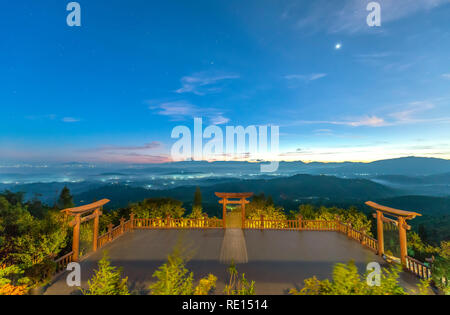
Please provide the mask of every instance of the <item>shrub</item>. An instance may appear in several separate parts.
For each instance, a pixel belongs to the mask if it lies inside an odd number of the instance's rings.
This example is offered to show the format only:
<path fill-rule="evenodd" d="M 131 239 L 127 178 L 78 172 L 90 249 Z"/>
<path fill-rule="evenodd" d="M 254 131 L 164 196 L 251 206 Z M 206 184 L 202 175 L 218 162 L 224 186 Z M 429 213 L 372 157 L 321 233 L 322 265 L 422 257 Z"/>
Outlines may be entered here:
<path fill-rule="evenodd" d="M 199 283 L 194 289 L 193 280 L 194 275 L 185 266 L 186 260 L 177 246 L 172 253 L 168 257 L 168 261 L 157 269 L 153 275 L 153 276 L 159 280 L 150 286 L 151 294 L 154 295 L 207 295 L 215 289 L 217 279 L 214 275 L 210 274 L 207 277 L 200 279 Z"/>
<path fill-rule="evenodd" d="M 83 295 L 129 295 L 127 284 L 127 278 L 122 278 L 121 274 L 122 272 L 121 268 L 118 268 L 110 265 L 110 261 L 106 252 L 104 252 L 103 257 L 98 264 L 98 270 L 96 270 L 94 275 L 92 279 L 88 281 L 89 291 L 82 290 Z"/>
<path fill-rule="evenodd" d="M 399 274 L 401 270 L 401 266 L 394 266 L 389 269 L 383 269 L 381 273 L 380 286 L 369 286 L 366 281 L 365 277 L 361 278 L 359 274 L 356 266 L 352 260 L 347 264 L 336 264 L 334 267 L 331 281 L 327 280 L 320 281 L 315 277 L 304 280 L 304 287 L 299 291 L 296 289 L 291 289 L 290 294 L 297 295 L 405 295 L 406 293 L 402 287 L 398 283 Z M 419 288 L 421 293 L 424 291 L 423 286 Z"/>
<path fill-rule="evenodd" d="M 233 261 L 227 270 L 230 276 L 229 283 L 225 286 L 224 293 L 227 295 L 255 295 L 255 282 L 253 281 L 250 282 L 246 279 L 244 274 L 240 277 L 235 265 Z"/>

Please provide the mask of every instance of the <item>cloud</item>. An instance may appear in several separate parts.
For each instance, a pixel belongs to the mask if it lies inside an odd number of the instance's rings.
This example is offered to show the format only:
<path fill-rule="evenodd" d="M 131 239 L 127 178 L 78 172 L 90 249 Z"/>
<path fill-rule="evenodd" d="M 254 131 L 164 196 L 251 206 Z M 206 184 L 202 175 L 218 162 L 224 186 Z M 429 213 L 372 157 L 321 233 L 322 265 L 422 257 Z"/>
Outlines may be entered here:
<path fill-rule="evenodd" d="M 210 123 L 214 125 L 219 125 L 226 124 L 231 120 L 228 118 L 221 116 L 223 115 L 218 115 L 220 116 L 212 117 L 210 119 Z"/>
<path fill-rule="evenodd" d="M 47 115 L 30 115 L 25 117 L 25 119 L 32 120 L 54 120 L 59 119 L 57 115 L 53 114 L 49 114 Z M 81 121 L 82 120 L 77 118 L 71 117 L 64 117 L 60 119 L 62 122 L 69 123 L 73 123 Z"/>
<path fill-rule="evenodd" d="M 72 123 L 79 122 L 80 120 L 80 119 L 72 117 L 65 117 L 60 121 L 67 123 Z"/>
<path fill-rule="evenodd" d="M 344 33 L 351 34 L 363 32 L 384 32 L 383 27 L 379 28 L 372 28 L 367 25 L 366 20 L 369 13 L 366 8 L 369 1 L 353 0 L 347 0 L 343 5 L 342 1 L 316 0 L 310 3 L 307 7 L 291 7 L 288 15 L 285 12 L 282 17 L 284 20 L 288 16 L 294 20 L 296 27 L 303 30 L 324 31 L 328 33 Z M 387 23 L 399 20 L 420 12 L 432 10 L 442 5 L 450 3 L 450 0 L 376 0 L 380 3 L 382 12 L 381 18 L 382 26 Z"/>
<path fill-rule="evenodd" d="M 182 121 L 187 119 L 191 119 L 195 117 L 204 117 L 209 119 L 211 124 L 217 125 L 229 123 L 230 119 L 224 116 L 223 112 L 215 108 L 201 108 L 186 101 L 182 100 L 168 102 L 158 103 L 154 101 L 147 101 L 151 104 L 148 108 L 156 112 L 156 114 L 170 117 L 174 121 Z"/>
<path fill-rule="evenodd" d="M 314 81 L 322 78 L 327 76 L 327 74 L 323 73 L 314 73 L 310 74 L 306 74 L 308 75 L 300 74 L 296 74 L 286 75 L 284 78 L 288 80 L 300 80 L 309 82 L 310 81 Z"/>
<path fill-rule="evenodd" d="M 99 151 L 134 151 L 149 150 L 158 148 L 162 147 L 162 143 L 157 141 L 153 141 L 140 146 L 105 146 L 94 150 Z"/>
<path fill-rule="evenodd" d="M 193 117 L 200 114 L 200 109 L 187 101 L 181 100 L 179 101 L 164 102 L 156 105 L 151 105 L 148 107 L 152 110 L 155 110 L 158 115 L 166 116 L 170 116 L 174 120 L 182 120 L 186 117 Z"/>
<path fill-rule="evenodd" d="M 450 73 L 446 73 L 442 74 L 442 77 L 446 79 L 450 79 Z"/>
<path fill-rule="evenodd" d="M 207 94 L 220 92 L 222 90 L 222 86 L 219 84 L 227 80 L 238 79 L 240 76 L 236 74 L 225 74 L 205 72 L 198 72 L 200 73 L 195 73 L 189 76 L 185 76 L 181 78 L 182 87 L 174 91 L 179 94 L 186 93 L 192 93 L 198 95 L 203 95 Z"/>
<path fill-rule="evenodd" d="M 354 127 L 376 127 L 395 126 L 404 124 L 425 123 L 450 123 L 450 117 L 429 117 L 425 116 L 424 112 L 429 111 L 435 108 L 435 104 L 430 101 L 416 101 L 401 105 L 396 105 L 395 108 L 401 108 L 401 110 L 386 112 L 382 115 L 364 115 L 359 117 L 336 120 L 300 120 L 287 125 L 312 124 L 319 124 L 340 125 Z M 317 133 L 321 133 L 316 131 L 315 131 Z"/>
<path fill-rule="evenodd" d="M 424 119 L 419 119 L 415 118 L 415 115 L 422 112 L 432 109 L 436 106 L 430 102 L 426 101 L 418 101 L 416 102 L 412 102 L 408 104 L 406 108 L 400 111 L 394 112 L 389 114 L 390 117 L 394 118 L 396 123 L 400 123 L 417 122 L 422 120 Z"/>
<path fill-rule="evenodd" d="M 161 163 L 171 161 L 168 155 L 164 153 L 164 147 L 162 143 L 157 141 L 153 141 L 140 145 L 121 146 L 111 145 L 107 145 L 90 149 L 81 150 L 81 156 L 86 159 L 92 161 L 98 161 L 120 163 Z"/>
<path fill-rule="evenodd" d="M 320 124 L 341 125 L 356 127 L 368 126 L 371 127 L 379 127 L 387 125 L 386 121 L 382 118 L 375 116 L 366 115 L 357 118 L 345 120 L 337 120 L 333 121 L 329 120 L 315 121 L 301 120 L 294 123 L 297 124 Z"/>
<path fill-rule="evenodd" d="M 57 116 L 54 114 L 49 114 L 47 115 L 30 115 L 25 117 L 26 119 L 31 120 L 52 120 L 56 119 Z"/>
<path fill-rule="evenodd" d="M 125 154 L 104 154 L 100 156 L 94 157 L 93 160 L 98 161 L 117 163 L 126 163 L 145 164 L 164 163 L 171 162 L 170 156 L 166 155 L 150 155 L 135 153 L 127 153 Z"/>

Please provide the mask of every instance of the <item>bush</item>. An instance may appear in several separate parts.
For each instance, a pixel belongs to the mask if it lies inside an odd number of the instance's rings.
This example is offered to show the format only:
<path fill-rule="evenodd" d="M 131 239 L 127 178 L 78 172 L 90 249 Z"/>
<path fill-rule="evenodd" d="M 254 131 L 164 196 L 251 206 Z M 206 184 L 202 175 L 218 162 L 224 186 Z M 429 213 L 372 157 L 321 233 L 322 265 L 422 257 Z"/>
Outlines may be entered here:
<path fill-rule="evenodd" d="M 110 265 L 110 261 L 106 252 L 104 252 L 103 257 L 98 264 L 98 270 L 95 271 L 95 274 L 92 279 L 88 281 L 89 291 L 82 290 L 83 295 L 129 295 L 127 284 L 127 278 L 122 278 L 121 274 L 122 272 L 121 268 L 114 267 Z"/>
<path fill-rule="evenodd" d="M 244 274 L 240 277 L 238 272 L 234 263 L 232 262 L 227 271 L 228 271 L 230 277 L 229 282 L 225 287 L 224 292 L 227 295 L 255 295 L 255 282 L 253 281 L 250 282 L 246 279 Z"/>
<path fill-rule="evenodd" d="M 6 265 L 0 265 L 0 295 L 23 295 L 27 293 L 29 289 L 28 285 L 25 283 L 29 281 L 27 278 L 23 278 L 23 271 L 19 267 L 15 265 L 11 265 L 7 267 Z"/>
<path fill-rule="evenodd" d="M 435 258 L 432 268 L 432 275 L 435 285 L 447 295 L 450 295 L 450 241 L 446 241 L 441 243 L 441 247 L 439 249 L 439 256 Z"/>
<path fill-rule="evenodd" d="M 335 264 L 331 281 L 327 280 L 320 281 L 315 277 L 304 280 L 304 287 L 299 291 L 296 289 L 291 289 L 290 294 L 297 295 L 405 295 L 406 293 L 402 287 L 398 283 L 399 274 L 401 271 L 401 266 L 394 266 L 390 269 L 383 269 L 381 273 L 380 286 L 369 286 L 366 281 L 366 277 L 361 278 L 354 262 L 351 261 L 347 264 Z M 423 292 L 423 287 L 421 287 L 419 292 Z"/>
<path fill-rule="evenodd" d="M 150 286 L 151 294 L 154 295 L 206 295 L 215 289 L 217 279 L 218 278 L 211 274 L 200 280 L 198 285 L 194 289 L 193 282 L 193 273 L 188 270 L 185 266 L 186 260 L 182 255 L 181 251 L 176 247 L 173 252 L 173 253 L 168 256 L 168 262 L 159 267 L 158 270 L 152 275 L 159 280 Z"/>
<path fill-rule="evenodd" d="M 166 218 L 168 215 L 172 218 L 181 218 L 185 212 L 185 210 L 182 206 L 183 202 L 170 198 L 150 198 L 138 203 L 135 203 L 130 206 L 130 210 L 136 215 L 136 218 Z"/>
<path fill-rule="evenodd" d="M 47 259 L 37 264 L 33 265 L 25 271 L 25 274 L 28 279 L 30 279 L 31 285 L 34 287 L 45 285 L 50 281 L 56 269 L 56 264 L 53 260 Z"/>

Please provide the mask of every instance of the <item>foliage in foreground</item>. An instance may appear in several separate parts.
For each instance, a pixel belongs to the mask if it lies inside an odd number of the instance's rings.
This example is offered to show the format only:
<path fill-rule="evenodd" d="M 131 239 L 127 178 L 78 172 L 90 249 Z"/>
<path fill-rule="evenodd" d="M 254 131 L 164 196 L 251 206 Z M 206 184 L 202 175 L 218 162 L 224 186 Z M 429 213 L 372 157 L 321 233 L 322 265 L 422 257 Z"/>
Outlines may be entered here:
<path fill-rule="evenodd" d="M 19 283 L 24 281 L 22 277 L 23 272 L 18 266 L 12 265 L 13 266 L 0 265 L 0 295 L 25 295 L 28 291 L 28 285 Z"/>
<path fill-rule="evenodd" d="M 407 295 L 408 293 L 399 285 L 398 281 L 401 270 L 401 266 L 397 265 L 388 269 L 382 268 L 380 286 L 370 286 L 367 284 L 366 277 L 361 277 L 358 272 L 357 268 L 352 260 L 347 264 L 336 264 L 333 269 L 332 280 L 319 280 L 315 277 L 304 280 L 304 286 L 301 290 L 291 289 L 290 294 L 297 295 Z M 426 295 L 428 293 L 429 285 L 427 281 L 422 281 L 417 290 L 414 294 Z"/>
<path fill-rule="evenodd" d="M 23 193 L 15 193 L 6 191 L 0 194 L 0 266 L 0 278 L 1 294 L 19 294 L 30 288 L 44 284 L 48 282 L 55 269 L 53 261 L 67 245 L 68 241 L 67 227 L 63 218 L 58 209 L 45 206 L 36 198 L 25 203 Z"/>
<path fill-rule="evenodd" d="M 442 242 L 438 255 L 435 259 L 432 268 L 432 275 L 435 285 L 447 295 L 450 295 L 450 241 Z"/>
<path fill-rule="evenodd" d="M 240 277 L 235 265 L 233 261 L 227 270 L 230 277 L 229 282 L 225 287 L 224 292 L 227 295 L 255 295 L 255 282 L 253 281 L 249 282 L 245 277 L 244 272 Z"/>
<path fill-rule="evenodd" d="M 186 260 L 182 255 L 179 249 L 175 248 L 174 252 L 168 256 L 168 261 L 157 269 L 153 275 L 158 280 L 150 286 L 151 294 L 154 295 L 206 295 L 215 289 L 217 279 L 218 278 L 211 274 L 206 277 L 201 279 L 195 288 L 193 282 L 194 275 L 185 266 Z"/>
<path fill-rule="evenodd" d="M 94 275 L 92 279 L 88 281 L 89 290 L 81 290 L 84 295 L 129 295 L 127 284 L 128 279 L 121 276 L 122 272 L 121 268 L 118 268 L 110 265 L 110 261 L 106 252 L 105 251 L 102 258 L 98 264 L 98 270 L 96 270 Z"/>

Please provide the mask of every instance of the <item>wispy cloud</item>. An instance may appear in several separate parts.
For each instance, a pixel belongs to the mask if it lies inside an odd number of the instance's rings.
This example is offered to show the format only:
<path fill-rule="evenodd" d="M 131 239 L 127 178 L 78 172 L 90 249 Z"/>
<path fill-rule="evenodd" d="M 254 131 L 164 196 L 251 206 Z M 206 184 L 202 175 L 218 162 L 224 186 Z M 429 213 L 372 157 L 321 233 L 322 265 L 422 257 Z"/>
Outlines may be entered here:
<path fill-rule="evenodd" d="M 315 124 L 319 125 L 321 124 L 350 126 L 351 127 L 378 127 L 393 126 L 405 124 L 424 123 L 450 123 L 450 117 L 431 117 L 428 115 L 423 114 L 435 108 L 435 104 L 430 101 L 416 101 L 401 105 L 397 105 L 395 106 L 401 110 L 386 112 L 382 115 L 365 115 L 354 118 L 345 118 L 337 120 L 299 120 L 288 125 Z"/>
<path fill-rule="evenodd" d="M 284 78 L 288 80 L 298 80 L 310 82 L 308 81 L 314 81 L 325 77 L 328 75 L 325 73 L 313 73 L 311 74 L 296 74 L 286 75 Z"/>
<path fill-rule="evenodd" d="M 149 101 L 146 103 L 150 103 L 149 109 L 153 110 L 156 114 L 169 117 L 173 121 L 182 121 L 187 119 L 191 119 L 195 117 L 203 117 L 208 119 L 211 124 L 217 125 L 229 123 L 230 119 L 224 116 L 224 114 L 222 111 L 215 108 L 201 108 L 187 101 L 183 100 L 179 100 L 175 101 L 165 102 L 160 103 L 153 101 Z"/>
<path fill-rule="evenodd" d="M 75 123 L 80 121 L 80 119 L 72 117 L 64 117 L 60 120 L 63 122 L 68 123 Z"/>
<path fill-rule="evenodd" d="M 95 149 L 97 151 L 135 151 L 150 150 L 162 147 L 162 143 L 157 141 L 153 141 L 140 146 L 105 146 Z"/>
<path fill-rule="evenodd" d="M 53 114 L 48 114 L 44 115 L 30 115 L 25 117 L 25 119 L 32 120 L 37 120 L 35 121 L 42 120 L 57 120 L 66 123 L 73 123 L 81 121 L 81 119 L 72 117 L 65 117 L 59 118 L 57 115 Z"/>
<path fill-rule="evenodd" d="M 446 79 L 450 79 L 450 73 L 446 73 L 442 74 L 442 77 Z"/>
<path fill-rule="evenodd" d="M 395 112 L 389 114 L 390 118 L 391 116 L 397 124 L 404 123 L 408 123 L 419 122 L 424 120 L 424 118 L 417 118 L 417 114 L 433 109 L 435 106 L 434 104 L 428 101 L 415 101 L 417 102 L 412 102 L 407 105 L 403 110 Z"/>
<path fill-rule="evenodd" d="M 300 120 L 293 123 L 293 125 L 306 124 L 323 124 L 338 125 L 342 125 L 354 127 L 363 127 L 361 126 L 378 127 L 384 126 L 387 124 L 384 119 L 376 116 L 364 115 L 366 116 L 356 117 L 358 118 L 339 120 Z"/>
<path fill-rule="evenodd" d="M 219 125 L 226 124 L 230 121 L 230 119 L 225 117 L 221 115 L 218 116 L 214 117 L 213 116 L 210 120 L 211 124 L 215 125 Z"/>
<path fill-rule="evenodd" d="M 188 117 L 192 117 L 196 116 L 200 114 L 200 109 L 196 106 L 184 100 L 175 101 L 165 102 L 157 104 L 151 104 L 148 108 L 155 111 L 159 115 L 172 117 L 172 120 L 182 120 Z"/>
<path fill-rule="evenodd" d="M 170 157 L 164 151 L 164 147 L 162 143 L 157 141 L 153 141 L 140 145 L 106 145 L 80 151 L 80 156 L 89 161 L 96 161 L 120 163 L 162 163 L 170 161 Z"/>
<path fill-rule="evenodd" d="M 296 26 L 300 29 L 305 30 L 324 31 L 330 33 L 345 33 L 349 34 L 372 31 L 382 32 L 386 29 L 380 28 L 375 29 L 367 26 L 366 19 L 369 12 L 365 9 L 369 1 L 353 0 L 347 0 L 344 4 L 340 1 L 318 0 L 314 0 L 307 8 L 303 7 L 289 7 L 289 14 L 283 12 L 282 19 L 284 19 L 288 16 L 295 21 Z M 394 21 L 399 20 L 420 12 L 434 9 L 445 4 L 450 3 L 450 0 L 376 0 L 380 3 L 382 10 L 382 25 Z"/>
<path fill-rule="evenodd" d="M 181 80 L 182 87 L 176 90 L 175 92 L 180 94 L 185 93 L 192 93 L 198 95 L 202 95 L 220 92 L 222 89 L 221 83 L 228 80 L 237 79 L 241 76 L 231 73 L 224 73 L 199 72 L 191 75 L 182 77 Z"/>
<path fill-rule="evenodd" d="M 25 117 L 26 119 L 31 120 L 53 120 L 57 118 L 57 115 L 53 114 L 48 114 L 46 115 L 30 115 Z"/>

